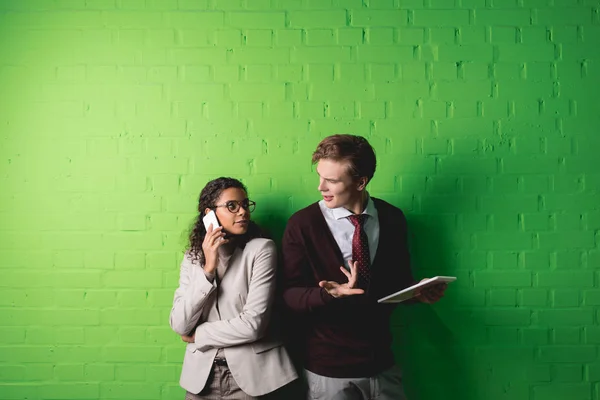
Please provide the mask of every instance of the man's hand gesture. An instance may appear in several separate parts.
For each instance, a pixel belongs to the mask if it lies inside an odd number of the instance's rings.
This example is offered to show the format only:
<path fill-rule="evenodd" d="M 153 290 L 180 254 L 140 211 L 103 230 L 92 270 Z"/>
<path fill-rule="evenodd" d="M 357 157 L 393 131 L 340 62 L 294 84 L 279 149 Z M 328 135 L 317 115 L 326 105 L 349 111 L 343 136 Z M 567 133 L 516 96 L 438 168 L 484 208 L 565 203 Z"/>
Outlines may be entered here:
<path fill-rule="evenodd" d="M 357 279 L 357 269 L 356 262 L 349 260 L 350 272 L 349 272 L 342 266 L 340 269 L 348 279 L 347 283 L 342 284 L 332 281 L 320 281 L 319 286 L 327 291 L 327 293 L 336 298 L 345 297 L 347 296 L 363 294 L 364 290 L 356 287 Z"/>

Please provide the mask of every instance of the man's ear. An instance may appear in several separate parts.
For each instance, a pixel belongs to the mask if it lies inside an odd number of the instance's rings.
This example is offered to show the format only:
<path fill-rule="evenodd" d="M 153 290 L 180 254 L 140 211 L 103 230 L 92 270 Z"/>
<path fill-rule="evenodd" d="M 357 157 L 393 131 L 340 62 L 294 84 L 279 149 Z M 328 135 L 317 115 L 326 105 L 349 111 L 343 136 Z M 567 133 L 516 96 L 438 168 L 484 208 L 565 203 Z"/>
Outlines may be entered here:
<path fill-rule="evenodd" d="M 361 177 L 360 179 L 359 177 L 357 189 L 360 191 L 366 190 L 365 189 L 368 182 L 368 178 L 366 177 Z"/>

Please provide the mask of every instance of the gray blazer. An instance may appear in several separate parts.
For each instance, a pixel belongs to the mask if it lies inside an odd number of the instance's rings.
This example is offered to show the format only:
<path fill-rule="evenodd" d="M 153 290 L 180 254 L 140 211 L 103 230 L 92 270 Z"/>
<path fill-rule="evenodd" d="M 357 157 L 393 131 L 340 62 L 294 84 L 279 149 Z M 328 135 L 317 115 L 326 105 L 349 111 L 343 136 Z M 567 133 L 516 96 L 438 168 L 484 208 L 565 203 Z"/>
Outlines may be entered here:
<path fill-rule="evenodd" d="M 173 307 L 170 316 L 170 325 L 175 332 L 181 335 L 191 335 L 195 328 L 195 343 L 189 343 L 186 348 L 180 384 L 183 388 L 192 393 L 198 393 L 205 387 L 218 348 L 223 348 L 232 375 L 241 389 L 250 396 L 260 396 L 273 391 L 297 378 L 297 374 L 289 356 L 269 321 L 275 293 L 277 256 L 274 242 L 267 239 L 252 239 L 243 249 L 235 248 L 222 279 L 209 282 L 200 264 L 192 262 L 188 254 L 184 256 L 181 266 L 179 286 L 175 292 Z"/>

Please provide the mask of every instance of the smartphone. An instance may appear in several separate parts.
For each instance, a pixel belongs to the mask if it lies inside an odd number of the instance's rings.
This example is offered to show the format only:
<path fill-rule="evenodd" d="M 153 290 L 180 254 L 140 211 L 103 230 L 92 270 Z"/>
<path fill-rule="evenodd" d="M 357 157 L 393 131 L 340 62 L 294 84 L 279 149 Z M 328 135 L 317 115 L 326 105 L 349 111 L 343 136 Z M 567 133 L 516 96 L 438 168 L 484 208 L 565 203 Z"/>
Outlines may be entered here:
<path fill-rule="evenodd" d="M 215 213 L 214 210 L 210 210 L 203 218 L 203 222 L 205 227 L 208 233 L 208 228 L 211 224 L 213 226 L 213 230 L 220 226 Z"/>

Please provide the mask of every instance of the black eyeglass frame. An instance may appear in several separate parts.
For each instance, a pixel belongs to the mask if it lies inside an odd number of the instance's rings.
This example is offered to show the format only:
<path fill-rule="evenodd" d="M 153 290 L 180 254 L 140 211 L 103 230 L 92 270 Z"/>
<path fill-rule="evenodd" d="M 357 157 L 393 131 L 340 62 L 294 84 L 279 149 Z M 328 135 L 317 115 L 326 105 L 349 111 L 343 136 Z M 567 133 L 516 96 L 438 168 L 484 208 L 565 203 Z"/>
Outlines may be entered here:
<path fill-rule="evenodd" d="M 216 205 L 212 208 L 226 207 L 229 212 L 233 213 L 237 213 L 241 206 L 250 213 L 254 211 L 256 206 L 256 202 L 247 199 L 242 201 L 232 200 L 228 201 L 224 204 Z M 233 210 L 232 207 L 236 207 Z"/>

